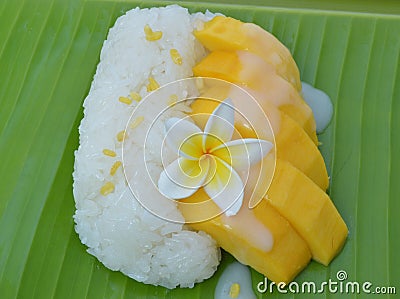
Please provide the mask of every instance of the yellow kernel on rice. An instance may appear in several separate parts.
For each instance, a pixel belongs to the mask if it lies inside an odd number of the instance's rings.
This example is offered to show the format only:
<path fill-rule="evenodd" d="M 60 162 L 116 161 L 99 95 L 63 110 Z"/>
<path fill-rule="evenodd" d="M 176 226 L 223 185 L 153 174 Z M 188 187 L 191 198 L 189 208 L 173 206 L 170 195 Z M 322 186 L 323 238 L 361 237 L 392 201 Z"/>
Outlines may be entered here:
<path fill-rule="evenodd" d="M 162 32 L 160 31 L 153 31 L 149 25 L 147 25 L 144 27 L 144 31 L 146 38 L 146 40 L 150 41 L 154 41 L 158 40 L 162 38 Z"/>
<path fill-rule="evenodd" d="M 175 105 L 178 100 L 178 96 L 175 94 L 171 94 L 173 95 L 170 95 L 168 103 L 169 106 L 171 106 Z"/>
<path fill-rule="evenodd" d="M 182 64 L 182 58 L 180 54 L 177 49 L 171 49 L 170 51 L 170 55 L 172 59 L 175 64 L 180 65 Z"/>
<path fill-rule="evenodd" d="M 103 196 L 105 196 L 113 192 L 114 192 L 115 188 L 114 184 L 111 182 L 107 182 L 101 187 L 100 192 Z"/>
<path fill-rule="evenodd" d="M 112 157 L 116 157 L 116 152 L 112 150 L 107 149 L 103 149 L 103 151 L 102 151 L 104 155 Z"/>
<path fill-rule="evenodd" d="M 237 283 L 233 283 L 230 288 L 229 293 L 230 298 L 237 298 L 239 296 L 240 292 L 240 285 Z"/>
<path fill-rule="evenodd" d="M 147 87 L 147 91 L 150 92 L 155 90 L 159 88 L 160 86 L 156 80 L 152 77 L 151 76 L 148 78 L 149 84 L 145 87 Z"/>
<path fill-rule="evenodd" d="M 110 175 L 113 176 L 114 176 L 119 167 L 121 167 L 122 163 L 121 161 L 116 161 L 112 166 L 110 170 Z"/>
<path fill-rule="evenodd" d="M 133 92 L 131 92 L 130 95 L 131 98 L 136 101 L 139 102 L 142 98 L 139 93 Z"/>
<path fill-rule="evenodd" d="M 126 132 L 124 131 L 120 131 L 117 135 L 117 140 L 120 142 L 124 141 L 124 140 L 126 137 Z"/>
<path fill-rule="evenodd" d="M 143 116 L 140 116 L 136 118 L 131 122 L 130 127 L 131 129 L 135 129 L 138 126 L 143 122 L 144 118 Z"/>
<path fill-rule="evenodd" d="M 122 96 L 118 98 L 120 99 L 119 100 L 120 102 L 128 105 L 132 104 L 132 100 L 131 99 L 127 97 Z"/>
<path fill-rule="evenodd" d="M 171 94 L 169 98 L 171 100 L 177 101 L 178 100 L 178 96 L 175 94 Z"/>

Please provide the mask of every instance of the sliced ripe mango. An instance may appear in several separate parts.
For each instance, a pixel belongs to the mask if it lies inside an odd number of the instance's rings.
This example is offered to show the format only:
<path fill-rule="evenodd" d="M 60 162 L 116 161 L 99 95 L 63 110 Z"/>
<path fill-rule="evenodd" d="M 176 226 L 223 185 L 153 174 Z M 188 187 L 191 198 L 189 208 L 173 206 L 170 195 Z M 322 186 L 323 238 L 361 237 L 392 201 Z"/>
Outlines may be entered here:
<path fill-rule="evenodd" d="M 273 68 L 269 65 L 257 55 L 246 51 L 213 51 L 193 68 L 194 76 L 218 78 L 247 87 L 250 94 L 255 97 L 258 102 L 264 109 L 266 105 L 273 105 L 285 113 L 292 118 L 303 128 L 313 141 L 317 144 L 316 127 L 312 110 L 305 102 L 294 87 L 281 77 L 277 75 Z"/>
<path fill-rule="evenodd" d="M 297 123 L 295 122 L 289 117 L 283 113 L 281 113 L 281 126 L 282 128 L 276 136 L 277 156 L 281 159 L 289 162 L 309 178 L 319 187 L 324 191 L 329 187 L 329 178 L 323 157 L 318 148 L 311 140 L 305 132 L 301 130 Z"/>
<path fill-rule="evenodd" d="M 289 282 L 305 267 L 309 259 L 310 249 L 313 259 L 327 265 L 339 251 L 343 245 L 348 232 L 345 224 L 327 194 L 322 190 L 302 172 L 288 162 L 279 157 L 278 137 L 276 139 L 276 149 L 278 157 L 275 161 L 272 153 L 268 154 L 262 161 L 270 168 L 275 167 L 275 171 L 265 198 L 253 209 L 248 209 L 249 193 L 258 183 L 258 164 L 251 166 L 250 175 L 245 187 L 244 201 L 241 209 L 237 215 L 229 217 L 222 215 L 202 222 L 189 224 L 196 230 L 203 230 L 212 236 L 220 246 L 229 252 L 241 262 L 250 266 L 262 273 L 275 282 Z M 196 118 L 196 113 L 208 113 L 214 109 L 212 100 L 197 99 L 192 105 L 192 117 L 199 126 L 204 126 L 198 122 L 206 121 L 207 117 Z M 204 201 L 205 192 L 201 189 L 196 193 L 182 202 L 187 203 L 196 203 Z M 193 218 L 194 209 L 182 207 L 177 203 L 185 219 Z M 269 235 L 273 236 L 273 245 L 270 251 L 264 248 L 262 239 Z M 279 133 L 291 131 L 281 119 L 277 125 Z M 254 132 L 249 129 L 243 129 L 243 138 L 253 137 Z M 209 200 L 209 210 L 219 210 L 214 203 Z M 296 151 L 296 144 L 283 147 Z M 281 118 L 274 115 L 270 118 L 274 122 Z M 299 128 L 297 124 L 290 118 L 286 116 L 289 121 Z M 279 115 L 283 113 L 275 108 L 275 113 Z M 220 97 L 229 94 L 224 91 Z M 231 97 L 236 107 L 235 98 Z M 235 128 L 241 126 L 235 123 Z M 219 103 L 214 101 L 215 107 Z"/>
<path fill-rule="evenodd" d="M 273 36 L 258 26 L 226 17 L 219 16 L 204 24 L 204 29 L 195 32 L 197 39 L 212 52 L 209 56 L 194 68 L 195 75 L 219 78 L 242 85 L 258 102 L 269 119 L 275 136 L 267 130 L 255 130 L 262 122 L 256 116 L 256 109 L 247 107 L 248 101 L 227 89 L 210 89 L 192 104 L 192 118 L 201 126 L 207 119 L 207 115 L 195 116 L 196 113 L 211 113 L 218 103 L 208 99 L 222 100 L 229 97 L 237 108 L 252 120 L 254 127 L 235 116 L 235 127 L 244 138 L 253 137 L 270 140 L 276 145 L 274 155 L 268 154 L 262 161 L 275 167 L 275 175 L 268 174 L 271 179 L 269 188 L 266 195 L 254 209 L 248 210 L 249 192 L 259 183 L 254 175 L 260 165 L 252 165 L 249 179 L 246 183 L 244 203 L 238 215 L 230 217 L 223 215 L 203 222 L 190 224 L 196 229 L 205 231 L 215 238 L 222 247 L 231 253 L 240 261 L 251 266 L 275 281 L 289 282 L 308 261 L 307 246 L 315 260 L 327 265 L 342 248 L 348 233 L 348 228 L 325 191 L 328 185 L 328 177 L 323 159 L 316 146 L 315 123 L 312 115 L 298 93 L 301 89 L 299 71 L 289 51 Z M 257 234 L 265 239 L 267 235 L 273 235 L 274 243 L 271 251 L 260 250 L 262 243 L 251 233 L 246 234 L 246 229 L 259 226 L 254 223 L 260 223 L 266 232 Z M 200 191 L 193 196 L 184 200 L 193 203 L 199 200 Z M 185 218 L 193 212 L 181 209 Z M 284 85 L 278 76 L 291 83 Z"/>
<path fill-rule="evenodd" d="M 293 85 L 299 92 L 301 89 L 301 85 L 299 71 L 296 64 L 289 51 L 280 41 L 271 34 L 255 24 L 249 23 L 244 23 L 238 20 L 229 17 L 221 16 L 217 16 L 205 23 L 203 29 L 193 32 L 197 39 L 207 48 L 212 51 L 221 50 L 225 51 L 244 50 L 257 54 L 265 61 L 273 67 L 279 75 Z"/>
<path fill-rule="evenodd" d="M 322 156 L 316 145 L 312 141 L 302 128 L 294 121 L 282 112 L 271 105 L 265 112 L 266 112 L 276 139 L 272 141 L 268 135 L 262 137 L 276 144 L 276 153 L 278 158 L 289 162 L 301 171 L 318 185 L 321 189 L 325 191 L 329 184 L 329 180 L 324 161 Z M 194 101 L 191 106 L 192 110 L 192 117 L 200 127 L 204 127 L 209 115 L 217 106 L 218 102 L 205 99 L 206 98 L 211 98 L 222 100 L 229 96 L 233 100 L 235 107 L 238 107 L 240 111 L 246 114 L 246 109 L 252 109 L 243 102 L 247 99 L 242 99 L 237 94 L 233 95 L 229 95 L 229 91 L 224 91 L 220 88 L 218 89 L 211 89 L 203 94 L 204 98 L 200 98 Z M 243 118 L 235 118 L 235 127 L 241 135 L 250 138 L 260 138 L 260 135 L 255 132 L 246 122 L 242 122 Z M 263 125 L 257 123 L 258 119 L 254 119 L 254 127 L 259 127 Z"/>
<path fill-rule="evenodd" d="M 348 234 L 348 228 L 327 194 L 323 191 L 301 172 L 287 162 L 279 160 L 276 164 L 274 177 L 268 191 L 268 200 L 274 208 L 276 208 L 281 215 L 286 218 L 307 243 L 312 253 L 313 259 L 327 266 L 341 249 L 345 241 Z"/>
<path fill-rule="evenodd" d="M 229 217 L 222 215 L 207 221 L 191 224 L 192 229 L 204 231 L 213 237 L 221 247 L 233 255 L 236 259 L 242 263 L 250 266 L 270 279 L 276 282 L 290 282 L 309 262 L 311 255 L 307 245 L 285 218 L 284 218 L 264 199 L 253 210 L 249 210 L 246 201 L 237 215 Z M 270 233 L 274 241 L 272 247 L 269 251 L 261 248 L 257 245 L 264 236 Z M 198 201 L 200 196 L 199 193 L 204 192 L 201 188 L 196 194 L 182 201 L 189 203 L 194 203 Z M 184 217 L 190 218 L 190 210 L 181 210 Z M 259 228 L 260 225 L 265 228 Z"/>

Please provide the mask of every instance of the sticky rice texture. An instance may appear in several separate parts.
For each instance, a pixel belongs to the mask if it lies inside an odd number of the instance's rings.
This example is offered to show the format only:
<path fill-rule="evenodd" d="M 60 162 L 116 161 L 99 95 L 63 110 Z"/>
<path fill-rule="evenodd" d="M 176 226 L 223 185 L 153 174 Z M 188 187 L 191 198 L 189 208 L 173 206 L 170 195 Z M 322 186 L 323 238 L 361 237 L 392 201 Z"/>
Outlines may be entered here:
<path fill-rule="evenodd" d="M 135 100 L 129 105 L 118 100 L 120 96 L 129 97 L 131 92 L 138 92 L 143 98 L 148 94 L 146 86 L 151 75 L 160 85 L 191 76 L 193 65 L 205 55 L 205 50 L 194 38 L 192 31 L 212 17 L 211 13 L 190 15 L 186 9 L 174 5 L 162 8 L 134 9 L 119 18 L 111 29 L 101 51 L 100 60 L 88 95 L 84 102 L 84 117 L 79 128 L 80 144 L 75 154 L 75 164 L 73 189 L 76 205 L 75 228 L 83 244 L 88 247 L 87 251 L 112 270 L 119 271 L 140 282 L 173 288 L 177 286 L 192 287 L 196 283 L 210 277 L 215 272 L 220 259 L 220 252 L 214 240 L 204 233 L 191 231 L 181 224 L 167 222 L 146 211 L 134 197 L 126 182 L 122 167 L 118 168 L 114 176 L 110 174 L 111 167 L 117 161 L 122 161 L 122 142 L 118 141 L 117 134 L 124 129 L 136 105 Z M 163 216 L 182 217 L 174 202 L 170 201 L 161 208 Z M 163 31 L 162 39 L 151 42 L 147 41 L 143 29 L 147 23 L 154 31 Z M 171 48 L 178 50 L 183 60 L 182 66 L 175 64 L 170 57 Z M 113 192 L 105 196 L 99 192 L 106 182 L 111 182 L 115 187 Z M 109 149 L 116 152 L 116 157 L 106 156 L 102 149 Z M 183 115 L 183 111 L 171 111 L 162 117 Z M 163 170 L 160 165 L 152 164 L 152 172 L 159 173 Z M 163 130 L 158 128 L 162 139 Z"/>

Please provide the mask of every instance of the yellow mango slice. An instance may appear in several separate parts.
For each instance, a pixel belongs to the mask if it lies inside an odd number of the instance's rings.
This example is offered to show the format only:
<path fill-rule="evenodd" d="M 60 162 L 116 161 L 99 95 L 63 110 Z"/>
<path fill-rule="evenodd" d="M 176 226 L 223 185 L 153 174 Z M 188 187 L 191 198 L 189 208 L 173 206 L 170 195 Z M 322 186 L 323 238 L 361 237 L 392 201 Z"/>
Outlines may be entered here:
<path fill-rule="evenodd" d="M 258 130 L 235 116 L 235 127 L 243 137 L 260 137 L 275 142 L 276 158 L 269 154 L 262 161 L 275 167 L 275 171 L 264 199 L 252 210 L 248 209 L 248 192 L 256 186 L 257 178 L 253 176 L 246 182 L 244 203 L 240 211 L 236 216 L 228 217 L 222 215 L 203 222 L 190 224 L 196 229 L 204 230 L 214 237 L 221 246 L 232 254 L 240 261 L 251 266 L 275 281 L 290 281 L 306 263 L 306 254 L 299 240 L 305 241 L 314 260 L 328 265 L 341 249 L 347 237 L 348 229 L 341 216 L 325 191 L 328 185 L 328 178 L 322 157 L 314 143 L 315 123 L 308 121 L 306 110 L 301 109 L 299 96 L 291 102 L 283 97 L 281 102 L 274 98 L 265 96 L 269 88 L 278 93 L 283 93 L 285 85 L 279 85 L 277 79 L 272 76 L 264 81 L 259 74 L 276 74 L 291 84 L 298 93 L 301 89 L 299 74 L 297 67 L 287 48 L 270 34 L 254 24 L 248 24 L 228 17 L 216 17 L 205 24 L 204 29 L 195 32 L 197 39 L 207 48 L 213 52 L 204 61 L 194 68 L 195 75 L 214 77 L 243 85 L 257 100 L 268 117 L 275 136 L 271 135 L 268 130 Z M 219 102 L 213 103 L 210 99 L 222 100 L 228 97 L 232 99 L 235 106 L 248 115 L 254 115 L 254 108 L 246 108 L 247 102 L 228 90 L 210 89 L 192 104 L 192 118 L 198 123 L 207 121 L 207 115 L 196 116 L 196 113 L 210 113 Z M 274 242 L 271 251 L 265 250 L 260 242 L 250 231 L 249 227 L 256 227 L 262 239 L 271 234 Z M 265 63 L 262 69 L 258 67 L 260 59 L 243 59 L 248 53 L 252 53 L 261 58 Z M 199 200 L 202 190 L 184 201 L 195 203 Z M 264 123 L 256 117 L 250 118 L 255 127 Z M 182 212 L 185 218 L 193 212 L 183 207 Z M 253 165 L 250 173 L 257 173 L 257 165 Z M 292 228 L 284 233 L 281 226 Z M 273 255 L 276 246 L 277 254 Z M 282 219 L 288 222 L 286 226 Z M 295 264 L 295 269 L 289 266 Z"/>
<path fill-rule="evenodd" d="M 204 231 L 213 237 L 221 247 L 233 255 L 236 259 L 242 263 L 250 266 L 273 281 L 287 283 L 293 280 L 296 275 L 308 264 L 311 258 L 311 254 L 307 245 L 285 218 L 284 218 L 264 199 L 252 210 L 248 209 L 246 201 L 237 215 L 229 217 L 221 215 L 210 220 L 197 223 L 189 224 L 193 229 Z M 272 236 L 272 248 L 268 249 L 260 248 L 260 239 L 269 234 Z M 203 191 L 201 188 L 197 193 L 190 197 L 181 201 L 188 203 L 195 203 L 201 200 Z M 185 218 L 191 218 L 190 213 L 194 213 L 194 210 L 188 209 L 180 209 Z M 214 203 L 210 202 L 211 209 L 219 209 Z"/>
<path fill-rule="evenodd" d="M 193 32 L 197 39 L 208 49 L 212 51 L 221 50 L 225 51 L 244 50 L 257 54 L 266 62 L 271 65 L 280 76 L 290 83 L 299 91 L 301 90 L 301 85 L 299 71 L 296 64 L 293 59 L 289 50 L 276 38 L 271 34 L 255 24 L 249 23 L 244 23 L 238 20 L 229 17 L 221 16 L 217 16 L 205 23 L 203 29 Z"/>
<path fill-rule="evenodd" d="M 316 144 L 318 143 L 316 132 L 316 126 L 312 110 L 305 102 L 293 86 L 276 74 L 272 67 L 269 65 L 257 55 L 246 51 L 236 51 L 232 52 L 222 51 L 213 51 L 193 68 L 193 72 L 195 76 L 216 78 L 239 84 L 244 87 L 248 87 L 247 91 L 252 95 L 265 110 L 268 105 L 273 105 L 295 120 L 305 131 Z"/>
<path fill-rule="evenodd" d="M 267 115 L 274 133 L 275 140 L 269 136 L 261 136 L 263 138 L 276 144 L 276 154 L 278 158 L 289 162 L 301 171 L 318 185 L 323 190 L 327 190 L 329 183 L 328 175 L 323 158 L 317 147 L 301 127 L 289 117 L 279 110 L 270 105 L 265 111 Z M 203 94 L 204 98 L 200 98 L 194 101 L 191 106 L 192 110 L 192 117 L 199 126 L 203 128 L 208 119 L 208 115 L 218 106 L 218 101 L 211 101 L 205 98 L 212 98 L 222 100 L 228 97 L 232 99 L 235 106 L 245 114 L 250 108 L 238 94 L 230 95 L 228 91 L 219 88 L 209 90 Z M 235 127 L 240 134 L 249 138 L 260 138 L 261 135 L 256 133 L 253 128 L 249 127 L 245 121 L 241 118 L 237 117 L 235 120 Z M 261 123 L 257 123 L 258 119 L 256 117 L 253 122 L 255 128 L 265 125 Z"/>
<path fill-rule="evenodd" d="M 314 259 L 327 265 L 341 249 L 347 236 L 347 227 L 331 201 L 328 195 L 298 169 L 279 157 L 280 148 L 277 144 L 276 151 L 278 157 L 275 161 L 274 153 L 268 154 L 263 160 L 269 170 L 275 168 L 274 174 L 268 172 L 260 178 L 269 176 L 271 180 L 266 196 L 253 209 L 249 209 L 249 194 L 258 184 L 260 162 L 250 167 L 250 178 L 246 181 L 243 205 L 237 215 L 229 217 L 223 214 L 200 222 L 188 224 L 194 229 L 205 231 L 213 237 L 221 247 L 229 252 L 242 263 L 249 265 L 275 282 L 290 282 L 308 263 L 311 255 Z M 190 206 L 196 203 L 204 203 L 207 196 L 202 188 L 193 195 L 178 202 L 178 206 L 185 219 L 195 219 L 200 212 Z M 190 114 L 198 126 L 203 127 L 209 112 L 213 111 L 218 102 L 198 98 L 192 105 L 193 110 Z M 205 216 L 209 213 L 218 214 L 219 208 L 209 199 L 202 208 Z M 290 130 L 283 120 L 275 125 L 282 134 Z M 254 131 L 244 127 L 242 138 L 254 137 Z M 272 122 L 276 122 L 280 117 L 272 115 Z M 286 116 L 289 121 L 299 128 L 297 124 L 290 118 Z M 226 96 L 227 92 L 223 91 L 219 96 Z M 211 98 L 215 98 L 216 91 L 213 91 Z M 276 109 L 275 113 L 279 115 L 283 113 Z M 292 145 L 291 151 L 296 151 L 295 145 Z M 235 98 L 231 96 L 236 108 Z M 198 113 L 205 113 L 198 118 Z M 236 129 L 241 125 L 235 123 Z M 274 138 L 278 145 L 278 137 Z M 270 182 L 268 178 L 264 182 Z"/>
<path fill-rule="evenodd" d="M 271 204 L 282 216 L 286 218 L 307 243 L 312 253 L 313 259 L 325 265 L 329 264 L 342 248 L 348 234 L 348 228 L 327 194 L 323 191 L 301 172 L 285 161 L 278 161 L 276 165 L 274 176 L 267 195 L 268 200 Z"/>

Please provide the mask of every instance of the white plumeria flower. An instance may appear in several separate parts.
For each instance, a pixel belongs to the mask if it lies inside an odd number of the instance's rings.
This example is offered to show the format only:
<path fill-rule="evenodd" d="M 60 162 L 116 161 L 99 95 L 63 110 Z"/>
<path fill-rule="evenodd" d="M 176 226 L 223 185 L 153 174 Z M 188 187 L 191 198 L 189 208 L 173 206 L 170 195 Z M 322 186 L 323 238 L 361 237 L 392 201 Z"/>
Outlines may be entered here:
<path fill-rule="evenodd" d="M 231 140 L 234 130 L 234 113 L 233 104 L 230 99 L 226 99 L 216 108 L 210 116 L 203 131 L 193 123 L 185 119 L 173 118 L 168 119 L 165 124 L 167 143 L 177 152 L 179 157 L 164 169 L 159 178 L 158 183 L 159 191 L 166 197 L 177 200 L 189 197 L 202 187 L 209 197 L 229 216 L 236 215 L 242 206 L 244 190 L 244 185 L 238 171 L 248 170 L 250 165 L 259 161 L 269 152 L 273 145 L 269 141 L 251 138 Z"/>

